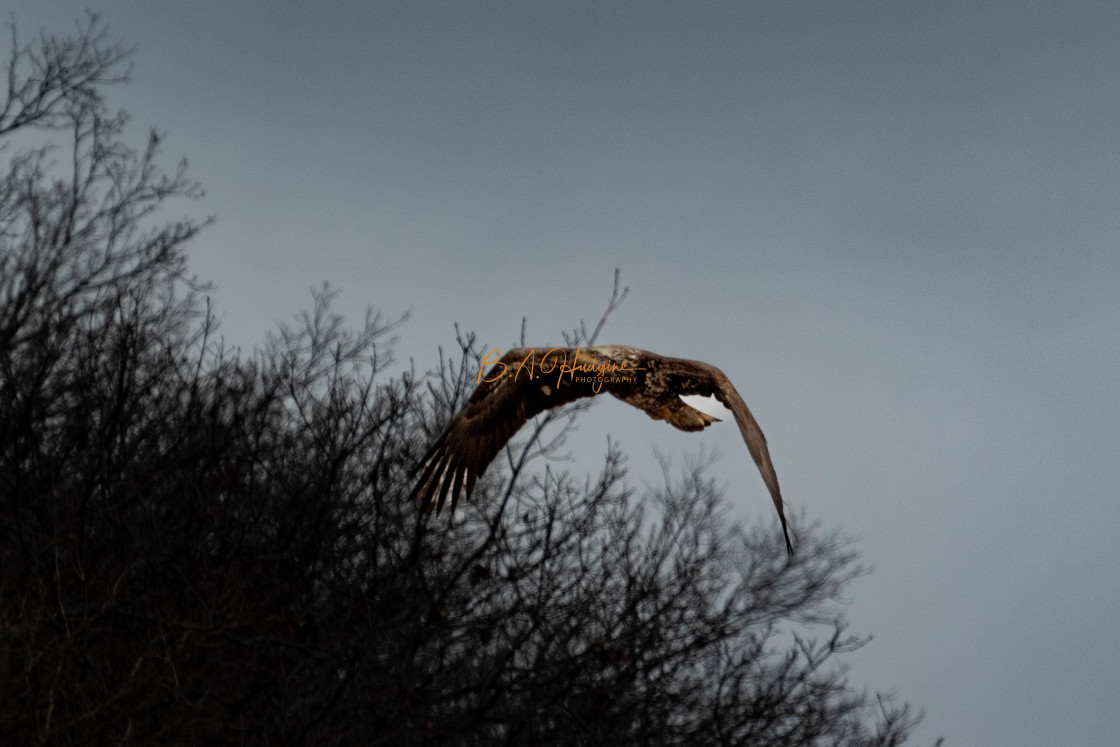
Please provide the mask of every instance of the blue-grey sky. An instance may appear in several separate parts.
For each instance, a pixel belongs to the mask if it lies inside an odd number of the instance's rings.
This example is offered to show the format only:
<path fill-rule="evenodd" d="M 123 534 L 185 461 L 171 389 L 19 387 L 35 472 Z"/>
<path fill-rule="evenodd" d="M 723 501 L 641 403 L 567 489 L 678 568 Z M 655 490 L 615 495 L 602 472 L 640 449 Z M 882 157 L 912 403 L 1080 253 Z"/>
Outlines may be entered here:
<path fill-rule="evenodd" d="M 1063 2 L 413 3 L 141 3 L 100 2 L 114 35 L 139 44 L 133 83 L 112 94 L 139 126 L 165 129 L 167 163 L 184 154 L 208 196 L 181 209 L 218 219 L 193 245 L 193 268 L 219 285 L 215 296 L 227 339 L 250 350 L 276 322 L 309 305 L 309 288 L 325 279 L 343 290 L 339 307 L 357 321 L 368 303 L 391 315 L 412 309 L 395 351 L 429 367 L 458 322 L 495 348 L 511 346 L 526 315 L 530 344 L 550 344 L 581 318 L 597 319 L 618 266 L 631 292 L 600 340 L 714 362 L 734 380 L 766 431 L 791 509 L 859 536 L 858 548 L 875 572 L 850 586 L 847 614 L 875 642 L 851 658 L 853 685 L 892 691 L 929 712 L 916 738 L 965 745 L 1107 744 L 1120 732 L 1120 190 L 1120 4 Z M 602 402 L 582 422 L 571 470 L 592 473 L 611 432 L 631 455 L 630 483 L 658 482 L 654 447 L 678 460 L 714 447 L 721 456 L 713 472 L 745 519 L 772 521 L 770 502 L 733 425 L 680 434 L 616 402 Z M 15 0 L 14 13 L 22 34 L 73 27 L 76 5 Z"/>

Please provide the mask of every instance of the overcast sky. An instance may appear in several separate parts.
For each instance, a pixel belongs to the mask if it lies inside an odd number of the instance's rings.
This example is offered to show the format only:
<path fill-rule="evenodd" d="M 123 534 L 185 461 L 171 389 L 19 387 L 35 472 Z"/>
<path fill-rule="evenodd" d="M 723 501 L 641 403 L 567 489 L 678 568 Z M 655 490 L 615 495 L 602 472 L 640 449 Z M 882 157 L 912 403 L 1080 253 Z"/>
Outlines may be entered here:
<path fill-rule="evenodd" d="M 310 288 L 326 279 L 344 291 L 338 306 L 356 321 L 368 303 L 392 316 L 412 309 L 395 351 L 424 370 L 453 342 L 455 321 L 493 347 L 510 348 L 527 316 L 530 344 L 551 344 L 582 318 L 594 322 L 608 298 L 615 266 L 632 291 L 600 339 L 714 363 L 730 375 L 764 428 L 792 510 L 853 534 L 872 573 L 851 585 L 846 609 L 857 632 L 875 634 L 872 645 L 851 657 L 853 685 L 891 691 L 929 712 L 916 741 L 943 735 L 956 745 L 1101 745 L 1120 735 L 1120 177 L 1120 3 L 997 2 L 564 3 L 101 2 L 114 35 L 139 45 L 133 83 L 112 93 L 139 126 L 165 129 L 167 165 L 186 155 L 208 196 L 182 210 L 218 219 L 193 245 L 193 269 L 219 285 L 215 297 L 227 339 L 250 350 L 275 323 L 308 306 Z M 573 472 L 595 472 L 609 432 L 630 453 L 630 484 L 658 483 L 655 447 L 682 461 L 708 447 L 721 455 L 713 472 L 746 521 L 773 520 L 769 497 L 731 424 L 683 435 L 613 401 L 598 404 L 580 426 Z M 15 19 L 23 34 L 72 28 L 76 5 L 15 0 Z"/>

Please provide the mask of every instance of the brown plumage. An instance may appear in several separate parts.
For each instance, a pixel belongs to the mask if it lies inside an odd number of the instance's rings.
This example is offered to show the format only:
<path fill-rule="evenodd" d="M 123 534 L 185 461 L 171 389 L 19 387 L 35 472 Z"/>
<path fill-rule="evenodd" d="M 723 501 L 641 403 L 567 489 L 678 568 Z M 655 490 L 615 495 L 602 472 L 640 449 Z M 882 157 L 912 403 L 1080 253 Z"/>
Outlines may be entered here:
<path fill-rule="evenodd" d="M 744 440 L 770 492 L 782 526 L 788 553 L 793 553 L 777 479 L 763 433 L 736 389 L 719 369 L 703 362 L 667 357 L 625 346 L 605 346 L 586 348 L 516 348 L 504 354 L 485 375 L 462 411 L 456 416 L 422 461 L 413 497 L 420 505 L 440 511 L 450 495 L 452 511 L 463 489 L 469 499 L 477 479 L 512 436 L 532 417 L 550 408 L 606 392 L 684 431 L 698 431 L 719 420 L 685 404 L 680 395 L 713 396 L 732 411 Z"/>

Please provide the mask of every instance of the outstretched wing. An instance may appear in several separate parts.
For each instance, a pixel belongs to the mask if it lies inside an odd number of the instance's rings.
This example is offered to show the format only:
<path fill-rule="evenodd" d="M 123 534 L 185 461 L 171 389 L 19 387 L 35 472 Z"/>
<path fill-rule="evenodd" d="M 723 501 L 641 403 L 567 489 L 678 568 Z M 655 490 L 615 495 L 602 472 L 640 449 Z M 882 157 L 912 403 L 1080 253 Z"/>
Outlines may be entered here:
<path fill-rule="evenodd" d="M 713 396 L 732 411 L 746 445 L 768 488 L 780 519 L 788 551 L 791 555 L 793 551 L 777 478 L 763 433 L 741 396 L 724 373 L 714 366 L 698 361 L 661 357 L 650 354 L 651 358 L 658 360 L 659 377 L 663 390 L 658 392 L 652 402 L 644 403 L 630 402 L 648 411 L 653 417 L 663 419 L 684 430 L 696 430 L 706 426 L 708 422 L 695 422 L 691 428 L 685 416 L 676 412 L 682 406 L 696 416 L 708 419 L 712 418 L 684 404 L 678 395 L 696 395 Z"/>
<path fill-rule="evenodd" d="M 790 538 L 777 476 L 769 453 L 766 439 L 760 427 L 740 395 L 727 377 L 717 369 L 712 366 L 716 388 L 714 396 L 732 412 L 746 445 L 768 488 L 778 514 L 783 531 L 788 553 L 792 555 L 793 547 Z"/>
<path fill-rule="evenodd" d="M 463 489 L 469 499 L 478 478 L 512 436 L 531 418 L 544 411 L 594 394 L 591 385 L 569 376 L 562 379 L 554 365 L 571 359 L 576 351 L 564 349 L 523 348 L 510 350 L 488 372 L 461 412 L 453 419 L 445 432 L 427 453 L 420 466 L 420 475 L 412 496 L 421 507 L 441 510 L 450 495 L 452 511 Z M 520 365 L 532 356 L 532 367 Z"/>

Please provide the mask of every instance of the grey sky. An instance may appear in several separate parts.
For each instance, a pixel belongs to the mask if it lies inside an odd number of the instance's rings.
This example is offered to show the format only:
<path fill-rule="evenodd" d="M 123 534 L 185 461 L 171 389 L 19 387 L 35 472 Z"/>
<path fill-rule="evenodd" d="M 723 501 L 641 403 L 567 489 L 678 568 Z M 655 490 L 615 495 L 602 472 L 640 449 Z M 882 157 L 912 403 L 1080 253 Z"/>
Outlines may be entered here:
<path fill-rule="evenodd" d="M 182 209 L 219 219 L 194 245 L 194 269 L 213 281 L 227 339 L 250 349 L 274 323 L 309 305 L 309 287 L 325 279 L 344 290 L 339 306 L 356 321 L 367 303 L 391 315 L 412 308 L 396 353 L 429 367 L 458 322 L 494 347 L 509 348 L 527 315 L 530 343 L 550 344 L 581 318 L 598 318 L 617 266 L 632 291 L 601 340 L 714 362 L 732 377 L 765 430 L 791 508 L 862 537 L 858 547 L 875 572 L 851 585 L 849 616 L 875 642 L 853 657 L 852 684 L 890 690 L 929 711 L 918 741 L 942 734 L 959 745 L 1107 744 L 1120 732 L 1120 302 L 1120 3 L 428 3 L 374 4 L 101 2 L 114 35 L 139 44 L 133 83 L 114 92 L 138 125 L 165 129 L 167 164 L 186 154 L 208 197 Z M 571 470 L 593 472 L 610 432 L 630 454 L 630 483 L 659 480 L 653 446 L 676 457 L 718 447 L 715 475 L 746 518 L 771 520 L 772 507 L 733 426 L 681 435 L 619 404 L 604 401 L 582 423 Z M 72 27 L 76 6 L 15 0 L 14 17 L 23 34 Z"/>

